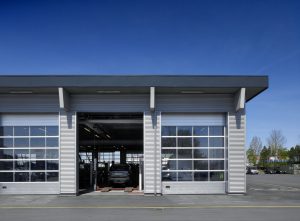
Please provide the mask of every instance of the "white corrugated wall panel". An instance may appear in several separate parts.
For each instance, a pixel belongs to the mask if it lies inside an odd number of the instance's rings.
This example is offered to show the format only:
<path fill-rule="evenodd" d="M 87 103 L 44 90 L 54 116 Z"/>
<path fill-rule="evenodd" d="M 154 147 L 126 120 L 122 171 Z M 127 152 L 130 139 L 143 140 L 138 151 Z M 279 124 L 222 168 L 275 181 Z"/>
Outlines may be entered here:
<path fill-rule="evenodd" d="M 24 113 L 29 112 L 58 112 L 59 110 L 59 99 L 57 94 L 52 95 L 30 94 L 22 94 L 18 95 L 6 94 L 4 95 L 0 95 L 0 112 Z"/>
<path fill-rule="evenodd" d="M 77 155 L 76 138 L 76 112 L 66 112 L 62 111 L 60 114 L 60 136 L 61 134 L 60 141 L 60 194 L 77 194 Z"/>
<path fill-rule="evenodd" d="M 77 112 L 135 112 L 143 112 L 149 109 L 149 105 L 150 101 L 149 94 L 119 94 L 110 95 L 106 94 L 97 94 L 93 95 L 71 95 L 71 109 Z"/>
<path fill-rule="evenodd" d="M 245 110 L 237 112 L 228 112 L 228 123 L 229 127 L 228 132 L 228 189 L 228 193 L 246 193 L 246 183 L 245 166 L 246 162 L 245 151 L 245 131 L 246 123 Z"/>
<path fill-rule="evenodd" d="M 171 95 L 165 94 L 167 95 L 156 95 L 156 107 L 158 111 L 165 112 L 179 112 L 183 113 L 190 112 L 205 112 L 209 113 L 224 112 L 230 112 L 233 108 L 233 96 L 229 94 L 209 94 L 211 95 L 205 94 L 185 94 Z"/>
<path fill-rule="evenodd" d="M 161 149 L 160 134 L 161 134 L 160 130 L 160 126 L 161 118 L 160 113 L 155 113 L 157 121 L 156 128 L 156 139 L 155 136 L 155 129 L 153 125 L 153 120 L 150 112 L 146 112 L 144 115 L 144 194 L 153 194 L 157 193 L 157 194 L 161 193 Z M 156 152 L 155 150 L 156 147 Z"/>

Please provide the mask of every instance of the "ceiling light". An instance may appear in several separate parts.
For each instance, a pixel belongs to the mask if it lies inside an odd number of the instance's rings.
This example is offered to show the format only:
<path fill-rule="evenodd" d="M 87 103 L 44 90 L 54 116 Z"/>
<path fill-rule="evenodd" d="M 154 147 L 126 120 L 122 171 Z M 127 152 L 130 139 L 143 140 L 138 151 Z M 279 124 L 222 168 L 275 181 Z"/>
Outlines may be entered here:
<path fill-rule="evenodd" d="M 91 132 L 88 128 L 84 127 L 84 130 L 88 131 L 86 132 Z"/>
<path fill-rule="evenodd" d="M 181 91 L 182 94 L 201 94 L 205 92 L 202 91 Z"/>
<path fill-rule="evenodd" d="M 95 133 L 95 137 L 99 138 L 100 137 L 96 134 Z"/>
<path fill-rule="evenodd" d="M 98 90 L 95 92 L 105 94 L 111 94 L 112 93 L 113 94 L 120 93 L 120 91 L 114 90 Z"/>
<path fill-rule="evenodd" d="M 34 92 L 30 91 L 11 91 L 8 93 L 13 94 L 31 94 Z"/>
<path fill-rule="evenodd" d="M 110 139 L 112 137 L 110 135 L 106 134 L 106 137 Z"/>

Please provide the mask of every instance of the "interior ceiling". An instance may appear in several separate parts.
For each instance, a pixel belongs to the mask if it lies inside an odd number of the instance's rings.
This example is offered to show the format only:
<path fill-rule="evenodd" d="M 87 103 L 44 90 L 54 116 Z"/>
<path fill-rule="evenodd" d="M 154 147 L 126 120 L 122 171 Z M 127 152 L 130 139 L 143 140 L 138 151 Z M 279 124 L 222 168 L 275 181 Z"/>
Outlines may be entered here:
<path fill-rule="evenodd" d="M 116 114 L 106 113 L 79 113 L 79 144 L 81 151 L 86 151 L 90 150 L 94 148 L 101 152 L 109 152 L 118 150 L 125 149 L 129 152 L 140 152 L 143 148 L 143 114 L 131 113 Z"/>

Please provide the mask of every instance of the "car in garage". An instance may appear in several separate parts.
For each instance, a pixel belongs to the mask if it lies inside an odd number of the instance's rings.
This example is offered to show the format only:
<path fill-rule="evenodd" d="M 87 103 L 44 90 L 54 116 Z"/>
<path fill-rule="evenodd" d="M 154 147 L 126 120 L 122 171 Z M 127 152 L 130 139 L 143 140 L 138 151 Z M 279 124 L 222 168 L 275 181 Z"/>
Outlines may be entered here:
<path fill-rule="evenodd" d="M 131 181 L 132 174 L 131 167 L 127 164 L 115 164 L 110 167 L 110 168 L 108 176 L 108 183 L 113 186 L 121 185 L 124 186 L 131 186 L 132 180 Z"/>

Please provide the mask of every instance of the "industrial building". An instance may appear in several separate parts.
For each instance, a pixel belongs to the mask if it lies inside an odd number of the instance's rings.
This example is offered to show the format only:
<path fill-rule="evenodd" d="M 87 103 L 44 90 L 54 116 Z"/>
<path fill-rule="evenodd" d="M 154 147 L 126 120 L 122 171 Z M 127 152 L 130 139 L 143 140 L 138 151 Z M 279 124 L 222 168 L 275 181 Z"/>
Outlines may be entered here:
<path fill-rule="evenodd" d="M 145 194 L 221 194 L 246 193 L 245 163 L 246 103 L 268 88 L 268 76 L 214 76 L 192 75 L 141 75 L 63 76 L 32 76 L 0 76 L 0 194 L 78 194 L 82 190 L 99 190 L 113 186 L 112 181 L 120 182 L 122 178 L 111 178 L 113 165 L 128 165 L 128 179 L 119 189 L 130 187 Z"/>

